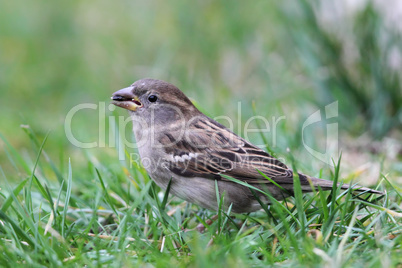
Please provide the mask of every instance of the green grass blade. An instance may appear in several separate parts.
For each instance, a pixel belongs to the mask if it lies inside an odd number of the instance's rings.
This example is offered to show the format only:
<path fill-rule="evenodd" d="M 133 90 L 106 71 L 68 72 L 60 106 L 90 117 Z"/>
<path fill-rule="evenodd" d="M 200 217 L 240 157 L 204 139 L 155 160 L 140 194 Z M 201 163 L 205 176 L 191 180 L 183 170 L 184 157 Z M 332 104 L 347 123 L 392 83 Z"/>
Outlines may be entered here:
<path fill-rule="evenodd" d="M 301 233 L 304 237 L 306 225 L 305 227 L 305 225 L 307 220 L 306 217 L 304 210 L 303 200 L 302 191 L 301 187 L 300 180 L 297 173 L 293 175 L 293 183 L 295 200 L 298 217 L 300 223 Z"/>
<path fill-rule="evenodd" d="M 3 204 L 1 208 L 1 211 L 4 213 L 6 213 L 8 209 L 11 205 L 13 201 L 13 197 L 11 196 L 9 196 Z M 26 183 L 28 182 L 29 178 L 27 178 L 20 183 L 14 188 L 13 193 L 14 195 L 18 195 L 22 190 Z"/>
<path fill-rule="evenodd" d="M 112 199 L 111 199 L 107 189 L 102 178 L 102 177 L 97 168 L 95 168 L 95 170 L 97 174 L 99 180 L 101 184 L 103 190 L 105 194 L 105 198 L 107 202 L 110 206 L 112 210 L 113 210 L 117 217 L 119 217 L 119 215 L 116 209 L 114 203 L 113 205 Z"/>
<path fill-rule="evenodd" d="M 72 186 L 72 173 L 71 160 L 69 159 L 68 173 L 67 182 L 67 188 L 63 211 L 62 217 L 61 230 L 61 234 L 64 238 L 65 236 L 65 230 L 67 214 L 69 207 L 69 201 L 71 196 Z"/>
<path fill-rule="evenodd" d="M 172 180 L 172 178 L 170 179 L 165 192 L 163 200 L 161 204 L 161 209 L 164 210 L 165 210 L 168 199 L 169 194 L 171 186 Z"/>
<path fill-rule="evenodd" d="M 399 190 L 395 188 L 394 184 L 389 181 L 382 173 L 381 176 L 386 182 L 387 180 L 387 182 L 395 192 L 402 201 L 402 198 L 401 191 L 399 191 Z"/>
<path fill-rule="evenodd" d="M 331 212 L 335 210 L 336 193 L 338 192 L 338 184 L 339 176 L 340 164 L 342 156 L 342 153 L 341 153 L 337 164 L 334 163 L 335 169 L 334 177 L 333 180 L 333 184 L 331 192 L 331 203 L 330 210 Z"/>

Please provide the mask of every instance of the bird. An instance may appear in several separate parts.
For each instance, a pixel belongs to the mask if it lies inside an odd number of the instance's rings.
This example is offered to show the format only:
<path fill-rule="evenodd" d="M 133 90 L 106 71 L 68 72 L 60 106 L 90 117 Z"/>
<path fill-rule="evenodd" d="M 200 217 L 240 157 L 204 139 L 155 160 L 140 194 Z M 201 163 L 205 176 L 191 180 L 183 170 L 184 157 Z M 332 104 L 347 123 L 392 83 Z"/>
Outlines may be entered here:
<path fill-rule="evenodd" d="M 153 181 L 164 190 L 168 188 L 170 194 L 209 210 L 217 211 L 219 207 L 217 192 L 223 196 L 223 208 L 231 208 L 232 213 L 245 213 L 257 211 L 262 208 L 261 203 L 270 204 L 272 197 L 279 201 L 294 194 L 294 176 L 298 177 L 302 192 L 310 192 L 314 190 L 330 190 L 334 187 L 332 181 L 316 178 L 300 173 L 296 174 L 283 163 L 265 151 L 239 136 L 229 129 L 199 111 L 185 94 L 173 84 L 157 79 L 145 78 L 135 82 L 130 86 L 117 91 L 112 94 L 112 104 L 128 110 L 133 124 L 133 130 L 142 164 Z M 364 187 L 341 184 L 340 189 L 348 189 L 375 194 L 383 194 L 382 192 Z"/>

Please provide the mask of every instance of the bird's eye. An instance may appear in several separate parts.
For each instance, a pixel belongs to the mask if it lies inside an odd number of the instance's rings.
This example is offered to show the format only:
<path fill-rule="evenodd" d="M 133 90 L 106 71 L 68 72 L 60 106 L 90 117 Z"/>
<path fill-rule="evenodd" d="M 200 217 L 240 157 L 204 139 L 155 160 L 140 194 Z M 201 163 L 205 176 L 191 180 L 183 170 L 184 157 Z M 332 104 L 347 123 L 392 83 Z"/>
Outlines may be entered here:
<path fill-rule="evenodd" d="M 152 102 L 156 102 L 158 98 L 156 95 L 150 95 L 148 98 L 149 101 Z"/>

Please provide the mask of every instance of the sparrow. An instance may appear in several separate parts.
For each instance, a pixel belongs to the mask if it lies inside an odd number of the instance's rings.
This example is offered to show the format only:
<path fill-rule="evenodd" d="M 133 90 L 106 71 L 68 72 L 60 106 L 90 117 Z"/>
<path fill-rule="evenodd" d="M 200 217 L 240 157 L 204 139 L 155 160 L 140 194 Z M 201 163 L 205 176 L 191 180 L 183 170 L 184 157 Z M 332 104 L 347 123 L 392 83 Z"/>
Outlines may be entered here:
<path fill-rule="evenodd" d="M 199 111 L 185 94 L 174 85 L 161 80 L 149 79 L 142 79 L 135 82 L 130 86 L 117 91 L 111 97 L 113 104 L 128 110 L 133 123 L 133 130 L 142 164 L 154 182 L 165 191 L 169 185 L 169 193 L 187 201 L 211 210 L 218 210 L 217 189 L 220 195 L 224 194 L 224 208 L 231 206 L 231 211 L 235 213 L 244 213 L 251 212 L 261 209 L 260 201 L 269 204 L 271 200 L 262 192 L 267 192 L 278 201 L 294 194 L 293 190 L 294 176 L 293 170 L 263 150 L 237 135 L 229 129 Z M 311 192 L 313 187 L 317 190 L 331 190 L 334 182 L 297 173 L 302 192 Z M 362 192 L 382 194 L 382 192 L 354 185 L 353 189 Z M 341 189 L 347 189 L 352 187 L 344 183 Z M 255 189 L 251 191 L 248 185 Z"/>

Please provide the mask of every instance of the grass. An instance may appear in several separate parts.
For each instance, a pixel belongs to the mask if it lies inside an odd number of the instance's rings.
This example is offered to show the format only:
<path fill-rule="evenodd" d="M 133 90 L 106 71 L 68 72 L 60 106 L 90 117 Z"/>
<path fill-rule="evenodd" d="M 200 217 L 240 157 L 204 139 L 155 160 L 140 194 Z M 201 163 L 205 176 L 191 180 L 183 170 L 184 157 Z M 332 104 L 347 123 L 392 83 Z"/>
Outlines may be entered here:
<path fill-rule="evenodd" d="M 0 230 L 0 266 L 11 267 L 23 265 L 38 266 L 110 266 L 114 267 L 151 265 L 158 266 L 200 267 L 211 266 L 253 266 L 280 265 L 285 267 L 294 266 L 360 266 L 371 267 L 400 265 L 400 254 L 402 238 L 401 211 L 399 205 L 402 200 L 401 191 L 384 176 L 377 188 L 388 190 L 385 196 L 366 195 L 350 191 L 340 191 L 335 182 L 339 179 L 340 160 L 336 165 L 333 177 L 334 185 L 332 191 L 325 192 L 319 191 L 303 196 L 297 178 L 294 187 L 295 197 L 279 202 L 267 195 L 273 204 L 258 212 L 242 215 L 236 215 L 220 209 L 217 219 L 211 224 L 206 223 L 215 214 L 174 198 L 163 192 L 136 166 L 111 158 L 105 163 L 97 162 L 90 154 L 86 160 L 88 167 L 86 172 L 77 174 L 69 160 L 65 172 L 58 170 L 49 157 L 45 157 L 46 137 L 42 142 L 33 134 L 28 136 L 37 147 L 35 159 L 26 160 L 13 147 L 7 147 L 9 160 L 20 173 L 29 166 L 29 171 L 18 185 L 12 186 L 5 173 L 1 174 L 8 182 L 1 191 Z M 62 176 L 62 180 L 57 183 L 46 181 L 51 176 Z M 205 232 L 198 232 L 200 223 L 204 226 Z M 222 203 L 225 196 L 216 196 Z"/>
<path fill-rule="evenodd" d="M 257 1 L 253 3 L 214 1 L 187 2 L 179 1 L 71 1 L 60 3 L 39 0 L 32 2 L 6 1 L 0 10 L 0 225 L 0 266 L 9 267 L 28 265 L 35 267 L 52 266 L 171 266 L 180 267 L 231 266 L 235 267 L 290 266 L 397 267 L 401 265 L 401 125 L 401 31 L 380 3 L 368 2 L 349 10 L 346 6 L 326 1 Z M 272 204 L 255 213 L 240 215 L 220 210 L 215 221 L 209 221 L 216 213 L 184 202 L 161 191 L 151 180 L 135 159 L 128 161 L 137 152 L 121 142 L 122 137 L 131 137 L 131 126 L 116 127 L 118 120 L 128 117 L 124 111 L 109 110 L 108 103 L 111 93 L 145 76 L 161 79 L 177 84 L 210 117 L 224 115 L 234 119 L 232 128 L 239 134 L 285 161 L 287 165 L 311 175 L 340 182 L 346 178 L 349 184 L 357 180 L 387 192 L 382 198 L 340 191 L 334 186 L 332 191 L 301 195 L 296 181 L 294 198 Z M 339 103 L 339 116 L 308 129 L 305 134 L 307 145 L 319 151 L 324 140 L 326 123 L 339 123 L 339 145 L 343 152 L 342 160 L 332 169 L 307 153 L 302 142 L 302 124 L 310 115 L 335 101 Z M 72 119 L 73 136 L 82 141 L 97 142 L 96 148 L 84 149 L 74 146 L 66 136 L 65 119 L 71 109 L 82 103 L 96 104 L 98 108 L 81 110 Z M 243 128 L 253 114 L 268 119 L 271 127 L 267 133 L 264 120 L 253 120 L 250 125 L 261 132 L 244 133 Z M 206 231 L 199 234 L 200 224 Z"/>

